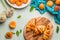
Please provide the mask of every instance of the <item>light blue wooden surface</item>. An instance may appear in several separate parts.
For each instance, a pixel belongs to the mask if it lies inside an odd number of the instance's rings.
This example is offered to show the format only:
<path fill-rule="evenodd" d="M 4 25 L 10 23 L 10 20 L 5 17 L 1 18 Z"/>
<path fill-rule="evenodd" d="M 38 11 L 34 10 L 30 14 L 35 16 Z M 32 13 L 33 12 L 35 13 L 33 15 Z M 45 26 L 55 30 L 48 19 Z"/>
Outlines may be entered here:
<path fill-rule="evenodd" d="M 45 14 L 41 15 L 38 11 L 34 10 L 33 12 L 29 12 L 30 6 L 27 7 L 21 10 L 16 10 L 16 8 L 13 15 L 10 19 L 9 17 L 4 24 L 0 25 L 0 40 L 24 40 L 23 33 L 24 32 L 21 33 L 19 37 L 18 37 L 15 35 L 14 34 L 12 39 L 6 39 L 5 37 L 5 33 L 9 31 L 17 32 L 16 31 L 16 30 L 20 30 L 20 29 L 24 30 L 24 27 L 25 25 L 28 21 L 29 20 L 34 17 L 43 16 L 49 19 L 53 25 L 54 29 L 53 35 L 51 40 L 60 40 L 60 31 L 57 35 L 56 31 L 56 27 L 58 24 L 55 23 L 54 20 L 53 16 L 46 12 Z M 16 21 L 17 24 L 15 29 L 11 30 L 9 27 L 9 22 L 13 20 Z M 1 1 L 0 4 L 0 13 L 6 9 L 4 7 L 1 3 Z M 19 15 L 21 15 L 21 18 L 19 19 L 17 19 L 18 14 Z M 60 25 L 59 25 L 59 26 L 60 26 Z"/>

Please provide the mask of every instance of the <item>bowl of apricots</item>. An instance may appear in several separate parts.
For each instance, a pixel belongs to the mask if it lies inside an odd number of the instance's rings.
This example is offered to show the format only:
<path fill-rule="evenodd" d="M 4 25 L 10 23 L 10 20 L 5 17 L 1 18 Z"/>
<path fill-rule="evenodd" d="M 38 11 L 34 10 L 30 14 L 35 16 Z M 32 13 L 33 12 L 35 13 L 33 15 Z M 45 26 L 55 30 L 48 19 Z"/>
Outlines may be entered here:
<path fill-rule="evenodd" d="M 32 0 L 6 0 L 7 3 L 11 6 L 15 8 L 19 8 L 17 9 L 22 8 L 23 8 L 27 6 L 28 6 L 31 1 Z"/>

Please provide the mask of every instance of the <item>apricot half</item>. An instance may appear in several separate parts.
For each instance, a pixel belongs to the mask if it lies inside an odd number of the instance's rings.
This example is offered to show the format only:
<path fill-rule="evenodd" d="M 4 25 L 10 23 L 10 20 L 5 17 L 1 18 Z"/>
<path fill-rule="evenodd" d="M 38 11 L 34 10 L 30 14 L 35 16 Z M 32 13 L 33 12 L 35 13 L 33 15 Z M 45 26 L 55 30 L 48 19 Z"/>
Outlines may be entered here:
<path fill-rule="evenodd" d="M 15 4 L 15 1 L 13 0 L 8 0 L 11 4 Z"/>
<path fill-rule="evenodd" d="M 39 6 L 39 7 L 42 11 L 44 8 L 44 4 L 42 2 Z"/>
<path fill-rule="evenodd" d="M 59 10 L 59 6 L 55 6 L 54 9 L 54 11 L 58 11 Z"/>
<path fill-rule="evenodd" d="M 60 5 L 60 0 L 56 0 L 56 2 L 54 2 L 58 5 Z"/>
<path fill-rule="evenodd" d="M 13 34 L 11 33 L 13 32 L 7 32 L 5 35 L 5 36 L 7 39 L 11 39 Z"/>
<path fill-rule="evenodd" d="M 22 2 L 17 1 L 16 4 L 17 6 L 21 6 L 22 4 Z"/>
<path fill-rule="evenodd" d="M 10 28 L 13 29 L 16 27 L 16 22 L 15 21 L 11 21 L 9 25 Z"/>
<path fill-rule="evenodd" d="M 47 4 L 47 6 L 51 7 L 52 5 L 53 7 L 53 1 L 48 1 Z"/>

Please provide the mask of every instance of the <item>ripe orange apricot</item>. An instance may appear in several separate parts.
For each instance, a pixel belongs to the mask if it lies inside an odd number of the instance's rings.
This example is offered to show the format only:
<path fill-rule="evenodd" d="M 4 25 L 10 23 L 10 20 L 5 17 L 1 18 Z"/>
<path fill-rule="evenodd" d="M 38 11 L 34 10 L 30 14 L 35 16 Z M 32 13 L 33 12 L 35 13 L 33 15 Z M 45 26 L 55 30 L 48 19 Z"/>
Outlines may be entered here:
<path fill-rule="evenodd" d="M 59 6 L 55 6 L 54 9 L 54 11 L 58 11 L 59 10 Z"/>
<path fill-rule="evenodd" d="M 47 6 L 51 7 L 52 5 L 53 7 L 53 1 L 48 1 L 47 4 Z"/>
<path fill-rule="evenodd" d="M 16 2 L 13 0 L 7 0 L 12 4 L 14 4 Z"/>
<path fill-rule="evenodd" d="M 12 32 L 7 32 L 5 35 L 5 36 L 7 39 L 11 39 L 13 35 Z"/>
<path fill-rule="evenodd" d="M 9 25 L 10 28 L 13 29 L 16 27 L 16 22 L 15 21 L 11 21 Z"/>
<path fill-rule="evenodd" d="M 16 2 L 20 0 L 14 0 Z"/>
<path fill-rule="evenodd" d="M 21 2 L 23 2 L 23 0 L 18 0 Z"/>
<path fill-rule="evenodd" d="M 39 7 L 42 11 L 44 8 L 44 4 L 42 2 L 39 6 Z"/>
<path fill-rule="evenodd" d="M 20 5 L 25 4 L 29 1 L 27 0 L 7 0 L 12 4 L 16 4 L 18 6 L 22 6 Z"/>
<path fill-rule="evenodd" d="M 21 6 L 22 4 L 22 2 L 17 1 L 16 4 L 17 6 Z"/>
<path fill-rule="evenodd" d="M 28 1 L 29 0 L 23 0 L 23 2 L 25 5 Z"/>
<path fill-rule="evenodd" d="M 56 2 L 54 2 L 58 5 L 60 5 L 60 0 L 56 0 Z"/>

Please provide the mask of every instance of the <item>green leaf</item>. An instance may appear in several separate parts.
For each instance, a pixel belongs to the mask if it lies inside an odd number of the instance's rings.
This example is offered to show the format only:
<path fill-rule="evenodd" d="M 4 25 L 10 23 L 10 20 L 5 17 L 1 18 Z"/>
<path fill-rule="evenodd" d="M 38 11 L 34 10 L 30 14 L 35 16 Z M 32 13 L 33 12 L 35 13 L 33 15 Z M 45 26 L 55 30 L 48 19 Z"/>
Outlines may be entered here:
<path fill-rule="evenodd" d="M 59 30 L 59 26 L 57 26 L 56 31 L 58 34 Z"/>
<path fill-rule="evenodd" d="M 20 33 L 22 33 L 22 29 L 20 29 Z"/>
<path fill-rule="evenodd" d="M 13 31 L 12 34 L 15 34 Z"/>
<path fill-rule="evenodd" d="M 21 18 L 21 15 L 20 15 L 16 18 Z"/>
<path fill-rule="evenodd" d="M 30 11 L 31 13 L 33 11 L 34 7 L 35 6 L 31 6 Z"/>
<path fill-rule="evenodd" d="M 18 38 L 19 35 L 19 31 L 17 29 L 16 34 Z"/>

